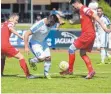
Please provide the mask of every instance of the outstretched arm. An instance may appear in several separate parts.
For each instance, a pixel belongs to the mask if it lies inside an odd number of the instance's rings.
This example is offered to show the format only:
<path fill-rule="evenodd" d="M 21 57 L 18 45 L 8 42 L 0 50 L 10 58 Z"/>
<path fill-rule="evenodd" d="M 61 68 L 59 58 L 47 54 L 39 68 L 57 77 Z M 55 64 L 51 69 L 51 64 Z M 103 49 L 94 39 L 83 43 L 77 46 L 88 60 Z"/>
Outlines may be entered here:
<path fill-rule="evenodd" d="M 9 30 L 16 35 L 22 39 L 24 38 L 17 32 L 16 31 L 13 27 L 9 27 Z"/>
<path fill-rule="evenodd" d="M 106 26 L 100 19 L 96 14 L 93 14 L 92 16 L 101 26 L 104 30 L 106 32 L 111 32 L 111 27 L 109 30 Z"/>

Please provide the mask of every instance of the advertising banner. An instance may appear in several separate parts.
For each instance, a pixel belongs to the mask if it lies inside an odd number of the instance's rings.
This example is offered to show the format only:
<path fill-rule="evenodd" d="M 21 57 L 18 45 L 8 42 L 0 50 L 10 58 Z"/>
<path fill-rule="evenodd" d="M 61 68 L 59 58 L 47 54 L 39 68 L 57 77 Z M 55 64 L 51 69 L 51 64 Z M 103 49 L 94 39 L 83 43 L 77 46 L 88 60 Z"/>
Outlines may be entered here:
<path fill-rule="evenodd" d="M 61 48 L 65 47 L 69 47 L 72 42 L 73 44 L 73 41 L 79 37 L 81 33 L 80 30 L 66 30 L 68 31 L 64 30 L 51 30 L 46 39 L 48 45 L 52 48 L 57 48 L 61 47 Z M 24 41 L 17 37 L 16 35 L 12 34 L 10 40 L 11 44 L 14 46 L 19 47 L 23 47 L 24 45 Z M 24 35 L 26 31 L 24 30 L 25 31 L 21 30 L 17 30 L 18 33 L 24 36 Z M 111 32 L 109 35 L 109 45 L 108 45 L 111 50 Z M 97 47 L 97 38 L 95 40 L 94 47 Z M 97 37 L 99 36 L 95 36 Z"/>

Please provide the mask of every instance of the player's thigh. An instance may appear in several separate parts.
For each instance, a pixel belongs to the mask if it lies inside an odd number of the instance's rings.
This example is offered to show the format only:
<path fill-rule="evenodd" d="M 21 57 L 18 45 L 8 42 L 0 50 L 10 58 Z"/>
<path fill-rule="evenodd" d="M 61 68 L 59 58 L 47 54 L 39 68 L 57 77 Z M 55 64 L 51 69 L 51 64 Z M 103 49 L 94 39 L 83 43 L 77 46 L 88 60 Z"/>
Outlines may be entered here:
<path fill-rule="evenodd" d="M 33 44 L 31 47 L 31 49 L 35 56 L 39 59 L 43 59 L 45 57 L 43 49 L 43 46 L 39 44 Z"/>
<path fill-rule="evenodd" d="M 15 55 L 19 53 L 18 49 L 17 49 L 11 45 L 8 45 L 7 47 L 2 50 L 2 51 L 6 56 L 11 57 L 15 57 Z"/>
<path fill-rule="evenodd" d="M 93 43 L 91 42 L 95 40 L 95 35 L 94 34 L 90 34 L 84 33 L 86 34 L 82 34 L 78 39 L 74 41 L 74 46 L 75 44 L 76 48 L 81 49 L 87 48 L 90 44 L 91 43 Z"/>
<path fill-rule="evenodd" d="M 50 57 L 51 56 L 50 49 L 48 46 L 44 51 L 45 57 Z"/>

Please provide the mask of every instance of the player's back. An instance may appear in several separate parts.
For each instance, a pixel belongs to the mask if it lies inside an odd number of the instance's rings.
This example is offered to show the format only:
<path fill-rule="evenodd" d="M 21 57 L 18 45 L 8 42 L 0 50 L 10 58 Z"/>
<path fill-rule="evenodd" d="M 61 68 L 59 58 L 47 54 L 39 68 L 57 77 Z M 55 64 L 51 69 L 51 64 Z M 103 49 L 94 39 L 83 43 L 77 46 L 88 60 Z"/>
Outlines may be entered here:
<path fill-rule="evenodd" d="M 93 11 L 90 10 L 92 9 L 87 8 L 89 7 L 83 6 L 82 7 L 80 10 L 80 18 L 82 30 L 82 32 L 93 32 L 91 33 L 95 32 L 94 26 L 94 22 L 93 24 L 91 16 L 93 15 Z"/>
<path fill-rule="evenodd" d="M 32 36 L 31 40 L 40 41 L 38 42 L 43 42 L 44 40 L 47 36 L 50 30 L 49 29 L 46 25 L 44 21 L 44 20 L 45 19 L 41 20 L 33 25 L 30 29 L 32 32 L 33 33 Z"/>
<path fill-rule="evenodd" d="M 1 29 L 1 42 L 2 44 L 6 44 L 9 43 L 9 40 L 11 33 L 9 29 L 9 27 L 13 25 L 13 23 L 8 21 L 6 21 L 2 24 Z"/>

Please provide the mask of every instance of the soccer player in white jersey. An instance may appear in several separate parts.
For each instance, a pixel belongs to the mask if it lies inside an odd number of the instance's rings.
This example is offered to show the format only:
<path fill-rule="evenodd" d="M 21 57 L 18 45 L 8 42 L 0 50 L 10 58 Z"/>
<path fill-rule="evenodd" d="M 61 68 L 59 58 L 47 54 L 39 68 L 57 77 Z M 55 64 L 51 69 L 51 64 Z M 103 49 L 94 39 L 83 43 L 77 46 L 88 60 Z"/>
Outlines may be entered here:
<path fill-rule="evenodd" d="M 98 35 L 97 39 L 98 37 L 97 41 L 98 45 L 97 49 L 98 48 L 99 51 L 100 49 L 101 59 L 101 63 L 99 64 L 105 64 L 106 60 L 105 62 L 106 57 L 108 61 L 106 62 L 109 63 L 111 62 L 111 56 L 108 52 L 107 47 L 108 49 L 108 41 L 109 43 L 108 38 L 108 34 L 106 31 L 105 33 L 101 26 L 97 23 L 96 22 L 96 26 Z M 100 6 L 97 10 L 97 13 L 100 18 L 100 19 L 105 25 L 110 27 L 111 29 L 111 23 L 109 19 L 105 16 L 103 12 L 103 8 L 101 7 Z"/>
<path fill-rule="evenodd" d="M 56 15 L 50 15 L 50 16 L 41 20 L 33 25 L 30 29 L 30 30 L 27 31 L 24 36 L 25 46 L 25 50 L 28 54 L 29 50 L 30 47 L 30 49 L 35 56 L 36 57 L 31 59 L 30 58 L 29 63 L 31 67 L 35 67 L 36 69 L 36 64 L 34 64 L 40 62 L 44 61 L 44 76 L 49 79 L 51 79 L 50 74 L 49 76 L 49 72 L 51 64 L 51 59 L 50 50 L 45 40 L 45 39 L 50 31 L 50 28 L 55 25 L 58 21 L 58 17 L 57 19 Z M 32 36 L 29 42 L 28 43 L 29 37 L 31 34 Z"/>

